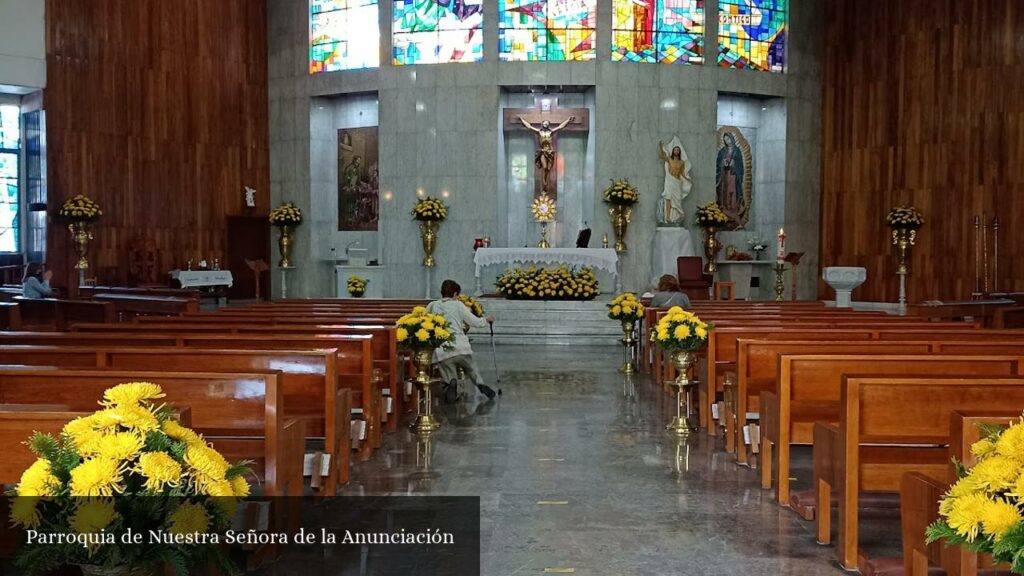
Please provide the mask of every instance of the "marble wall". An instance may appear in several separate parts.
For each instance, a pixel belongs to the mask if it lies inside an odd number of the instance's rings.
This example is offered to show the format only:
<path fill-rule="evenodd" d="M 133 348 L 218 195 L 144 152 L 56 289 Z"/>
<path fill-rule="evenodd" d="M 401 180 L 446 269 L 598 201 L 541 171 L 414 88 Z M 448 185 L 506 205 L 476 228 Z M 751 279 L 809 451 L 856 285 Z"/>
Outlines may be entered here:
<path fill-rule="evenodd" d="M 556 233 L 562 245 L 571 245 L 581 221 L 590 223 L 594 247 L 611 227 L 599 195 L 610 179 L 628 178 L 642 190 L 627 240 L 630 250 L 622 260 L 624 289 L 647 289 L 657 204 L 664 175 L 656 144 L 678 134 L 692 161 L 693 190 L 683 206 L 690 218 L 697 204 L 713 200 L 719 99 L 728 94 L 749 94 L 773 103 L 772 121 L 784 125 L 784 158 L 770 183 L 780 186 L 766 210 L 772 226 L 782 218 L 793 250 L 816 252 L 818 232 L 821 8 L 815 0 L 792 1 L 789 70 L 786 74 L 721 69 L 714 66 L 662 66 L 611 62 L 602 52 L 597 61 L 582 63 L 499 63 L 492 28 L 486 28 L 484 63 L 394 67 L 308 76 L 307 69 L 307 10 L 304 2 L 269 0 L 271 189 L 274 204 L 291 199 L 314 214 L 309 226 L 300 227 L 295 270 L 289 274 L 289 296 L 327 296 L 333 289 L 331 247 L 343 248 L 346 236 L 336 231 L 336 166 L 328 167 L 328 150 L 337 130 L 363 102 L 378 101 L 381 155 L 381 253 L 388 277 L 387 296 L 421 297 L 446 276 L 473 285 L 472 238 L 487 235 L 515 246 L 536 242 L 537 231 L 520 206 L 532 181 L 532 152 L 527 135 L 505 135 L 500 128 L 502 106 L 524 107 L 533 101 L 521 88 L 531 86 L 568 87 L 559 104 L 592 109 L 590 135 L 560 137 L 559 145 L 573 166 L 584 165 L 582 178 L 560 185 L 565 192 Z M 440 232 L 437 269 L 429 272 L 422 267 L 418 231 L 408 216 L 418 194 L 445 196 L 452 209 Z M 527 180 L 509 178 L 512 167 L 521 165 L 526 154 Z M 600 26 L 596 46 L 610 46 L 611 28 Z M 497 3 L 485 3 L 485 23 L 497 20 Z M 813 294 L 814 274 L 804 273 L 802 295 Z M 381 25 L 390 23 L 390 3 L 381 3 Z M 610 14 L 612 0 L 599 0 L 600 15 Z M 717 35 L 717 21 L 708 21 L 708 38 Z M 390 42 L 385 33 L 381 52 L 390 54 Z M 709 0 L 705 9 L 715 15 L 718 3 Z M 275 293 L 280 293 L 280 277 L 275 274 Z"/>

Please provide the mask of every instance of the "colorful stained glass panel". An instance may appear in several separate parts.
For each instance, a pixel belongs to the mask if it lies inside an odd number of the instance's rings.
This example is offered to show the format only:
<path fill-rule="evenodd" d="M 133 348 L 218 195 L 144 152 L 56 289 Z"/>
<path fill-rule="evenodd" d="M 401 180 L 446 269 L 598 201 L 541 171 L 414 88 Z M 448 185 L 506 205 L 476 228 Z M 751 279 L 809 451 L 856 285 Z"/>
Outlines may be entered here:
<path fill-rule="evenodd" d="M 380 55 L 379 18 L 378 0 L 310 0 L 310 74 L 334 71 L 378 67 Z"/>
<path fill-rule="evenodd" d="M 563 61 L 567 60 L 584 61 L 596 59 L 595 41 L 596 37 L 596 0 L 499 0 L 499 56 L 502 61 Z"/>
<path fill-rule="evenodd" d="M 404 65 L 455 62 L 477 62 L 483 59 L 483 0 L 393 0 L 393 64 Z"/>
<path fill-rule="evenodd" d="M 703 59 L 704 25 L 704 0 L 613 0 L 613 30 L 612 59 L 616 61 L 660 63 L 701 63 Z"/>
<path fill-rule="evenodd" d="M 719 0 L 719 49 L 718 62 L 721 67 L 750 69 L 783 72 L 786 64 L 787 0 Z"/>
<path fill-rule="evenodd" d="M 0 109 L 0 252 L 18 252 L 20 248 L 19 215 L 21 206 L 19 184 L 20 107 L 12 105 L 2 105 Z"/>

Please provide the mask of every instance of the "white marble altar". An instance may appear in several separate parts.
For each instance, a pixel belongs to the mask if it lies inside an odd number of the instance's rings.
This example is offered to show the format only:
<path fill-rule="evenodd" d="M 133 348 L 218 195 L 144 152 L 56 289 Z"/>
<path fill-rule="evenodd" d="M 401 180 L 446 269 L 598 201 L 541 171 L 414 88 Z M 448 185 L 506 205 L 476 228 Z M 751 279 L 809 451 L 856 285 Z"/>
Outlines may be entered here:
<path fill-rule="evenodd" d="M 564 265 L 574 267 L 590 267 L 607 272 L 615 278 L 616 292 L 620 290 L 618 267 L 619 258 L 616 252 L 609 248 L 590 249 L 573 248 L 481 248 L 476 250 L 474 257 L 476 290 L 478 296 L 483 294 L 481 275 L 484 268 L 494 265 L 528 264 L 549 265 Z"/>
<path fill-rule="evenodd" d="M 836 308 L 851 308 L 851 292 L 866 280 L 866 269 L 862 267 L 825 267 L 822 272 L 822 277 L 825 282 L 836 291 Z"/>
<path fill-rule="evenodd" d="M 774 282 L 772 275 L 772 268 L 776 262 L 765 260 L 750 260 L 746 261 L 734 260 L 721 260 L 717 262 L 718 270 L 715 280 L 724 281 L 731 281 L 735 283 L 734 296 L 736 300 L 768 300 L 771 287 Z M 771 278 L 770 282 L 766 280 L 759 282 L 759 288 L 755 291 L 751 286 L 751 279 L 755 277 L 767 279 Z"/>

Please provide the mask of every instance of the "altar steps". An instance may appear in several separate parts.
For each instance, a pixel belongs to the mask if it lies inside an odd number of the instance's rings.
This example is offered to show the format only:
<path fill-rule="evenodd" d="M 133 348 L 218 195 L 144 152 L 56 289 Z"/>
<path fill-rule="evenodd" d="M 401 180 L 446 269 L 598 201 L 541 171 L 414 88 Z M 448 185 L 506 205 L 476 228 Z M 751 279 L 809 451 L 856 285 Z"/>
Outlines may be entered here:
<path fill-rule="evenodd" d="M 500 299 L 482 299 L 482 303 L 487 313 L 495 316 L 494 332 L 496 344 L 590 345 L 618 345 L 622 335 L 620 324 L 607 318 L 606 301 L 576 302 L 546 301 L 516 301 Z M 490 336 L 486 329 L 471 331 L 470 338 L 478 348 L 481 344 L 488 345 Z"/>

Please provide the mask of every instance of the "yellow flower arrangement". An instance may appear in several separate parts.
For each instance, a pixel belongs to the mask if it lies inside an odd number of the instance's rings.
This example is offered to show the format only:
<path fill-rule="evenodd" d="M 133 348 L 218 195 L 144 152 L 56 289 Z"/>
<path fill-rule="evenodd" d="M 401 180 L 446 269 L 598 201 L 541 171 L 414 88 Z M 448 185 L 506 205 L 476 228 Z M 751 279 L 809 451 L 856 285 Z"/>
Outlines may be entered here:
<path fill-rule="evenodd" d="M 475 317 L 482 317 L 485 315 L 485 311 L 481 303 L 476 299 L 467 295 L 460 294 L 457 299 L 464 304 L 471 312 Z"/>
<path fill-rule="evenodd" d="M 396 324 L 396 340 L 400 346 L 417 351 L 450 347 L 454 341 L 454 335 L 450 330 L 447 320 L 443 316 L 431 314 L 423 307 L 415 307 L 411 312 L 399 318 Z"/>
<path fill-rule="evenodd" d="M 600 294 L 598 282 L 591 268 L 584 268 L 577 270 L 563 266 L 558 268 L 512 268 L 498 277 L 496 284 L 497 290 L 508 299 L 519 300 L 592 300 Z"/>
<path fill-rule="evenodd" d="M 352 296 L 356 298 L 362 297 L 365 294 L 369 280 L 358 276 L 353 275 L 348 278 L 347 283 L 347 292 Z"/>
<path fill-rule="evenodd" d="M 716 202 L 710 202 L 697 208 L 695 218 L 697 226 L 704 228 L 717 228 L 724 227 L 728 222 L 728 217 Z"/>
<path fill-rule="evenodd" d="M 886 217 L 886 224 L 893 229 L 899 229 L 916 230 L 923 226 L 925 221 L 923 217 L 914 206 L 898 206 L 891 209 Z"/>
<path fill-rule="evenodd" d="M 271 211 L 269 215 L 269 222 L 274 226 L 299 226 L 303 221 L 302 211 L 292 202 L 285 202 Z"/>
<path fill-rule="evenodd" d="M 605 203 L 609 204 L 625 206 L 632 206 L 639 201 L 639 194 L 638 189 L 627 180 L 616 181 L 612 179 L 612 185 L 603 192 L 603 199 Z"/>
<path fill-rule="evenodd" d="M 448 214 L 448 208 L 441 200 L 431 197 L 426 197 L 417 201 L 412 211 L 413 219 L 417 221 L 430 221 L 439 222 L 445 220 Z"/>
<path fill-rule="evenodd" d="M 84 195 L 78 194 L 64 201 L 61 206 L 58 213 L 59 217 L 68 223 L 77 223 L 81 222 L 88 223 L 95 222 L 104 214 L 97 203 Z"/>
<path fill-rule="evenodd" d="M 26 573 L 44 573 L 68 564 L 142 568 L 170 563 L 192 574 L 194 568 L 211 560 L 230 573 L 231 563 L 216 543 L 174 544 L 143 546 L 127 544 L 120 538 L 131 525 L 133 531 L 164 530 L 173 533 L 224 533 L 230 526 L 237 499 L 249 495 L 248 463 L 230 464 L 198 434 L 174 421 L 170 408 L 153 403 L 165 396 L 160 386 L 146 382 L 130 382 L 110 388 L 104 393 L 99 411 L 67 423 L 58 437 L 34 432 L 27 444 L 39 458 L 25 470 L 13 491 L 10 519 L 15 525 L 51 533 L 93 535 L 84 545 L 54 546 L 36 543 L 23 547 L 15 563 Z"/>
<path fill-rule="evenodd" d="M 943 540 L 949 545 L 960 545 L 973 552 L 991 553 L 996 561 L 1010 563 L 1013 573 L 1024 572 L 1024 466 L 1024 417 L 1004 430 L 997 427 L 982 429 L 986 436 L 971 447 L 971 451 L 978 459 L 974 466 L 966 470 L 958 464 L 959 478 L 940 501 L 939 510 L 940 520 L 927 528 L 928 542 Z"/>
<path fill-rule="evenodd" d="M 633 293 L 626 292 L 618 296 L 606 305 L 609 310 L 609 318 L 623 322 L 635 322 L 643 318 L 645 308 Z"/>
<path fill-rule="evenodd" d="M 698 349 L 706 343 L 711 326 L 703 321 L 696 315 L 677 306 L 670 308 L 666 314 L 656 324 L 652 333 L 651 340 L 662 348 L 670 352 Z"/>

